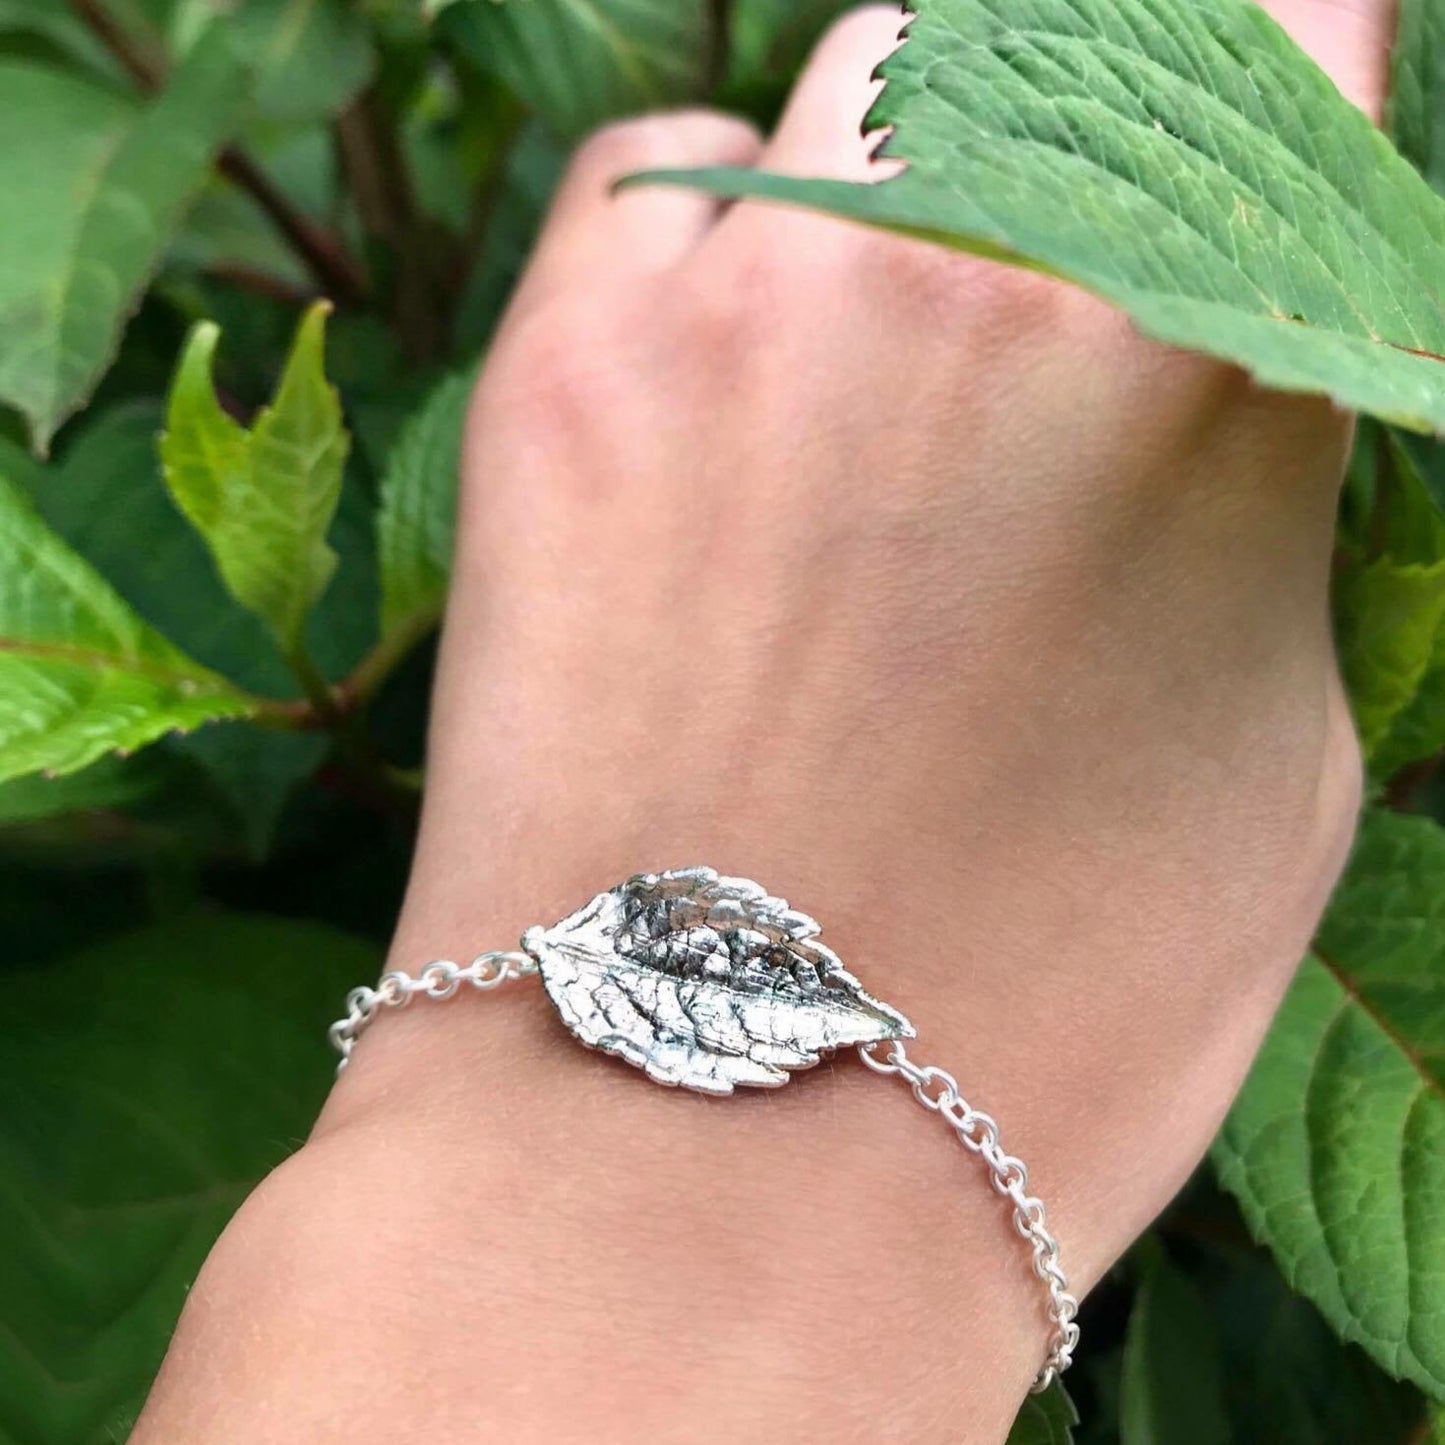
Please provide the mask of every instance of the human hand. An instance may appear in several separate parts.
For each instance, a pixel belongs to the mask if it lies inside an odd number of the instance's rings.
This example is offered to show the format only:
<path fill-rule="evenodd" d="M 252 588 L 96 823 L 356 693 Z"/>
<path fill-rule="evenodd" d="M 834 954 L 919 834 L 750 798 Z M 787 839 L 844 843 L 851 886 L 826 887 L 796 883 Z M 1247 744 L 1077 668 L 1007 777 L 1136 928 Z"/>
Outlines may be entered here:
<path fill-rule="evenodd" d="M 1354 739 L 1334 666 L 1326 599 L 1333 512 L 1350 426 L 1324 402 L 1262 393 L 1231 369 L 1148 344 L 1098 301 L 1041 278 L 822 219 L 655 188 L 610 194 L 616 175 L 652 165 L 749 164 L 821 175 L 867 172 L 855 124 L 899 16 L 870 9 L 833 30 L 765 148 L 741 123 L 698 112 L 625 124 L 581 151 L 479 385 L 469 435 L 454 587 L 439 667 L 423 828 L 392 965 L 501 945 L 635 871 L 704 862 L 760 880 L 819 918 L 844 961 L 920 1026 L 920 1052 L 949 1066 L 1029 1163 L 1079 1290 L 1094 1282 L 1181 1184 L 1214 1133 L 1312 929 L 1350 840 L 1359 788 Z M 495 995 L 391 1017 L 368 1036 L 309 1146 L 243 1211 L 201 1284 L 150 1421 L 162 1421 L 187 1358 L 216 1354 L 219 1312 L 258 1251 L 285 1258 L 247 1308 L 268 1347 L 229 1352 L 220 1395 L 191 1394 L 186 1439 L 260 1392 L 286 1405 L 268 1439 L 388 1438 L 550 1440 L 817 1438 L 1001 1439 L 1047 1335 L 1034 1280 L 983 1177 L 928 1119 L 858 1068 L 721 1104 L 646 1088 L 626 1068 L 576 1049 L 536 1001 Z M 1365 106 L 1380 97 L 1388 14 L 1282 0 L 1273 7 Z M 287 1371 L 320 1368 L 337 1383 L 308 1420 Z M 498 1374 L 476 1368 L 497 1336 Z"/>

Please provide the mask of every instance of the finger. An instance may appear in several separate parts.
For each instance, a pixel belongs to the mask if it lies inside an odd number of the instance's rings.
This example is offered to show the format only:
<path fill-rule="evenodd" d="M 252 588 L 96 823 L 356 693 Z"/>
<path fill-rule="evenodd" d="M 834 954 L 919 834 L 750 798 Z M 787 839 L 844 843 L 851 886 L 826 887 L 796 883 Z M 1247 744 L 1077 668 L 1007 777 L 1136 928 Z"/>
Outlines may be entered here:
<path fill-rule="evenodd" d="M 574 286 L 595 288 L 668 268 L 689 253 L 717 218 L 722 203 L 705 194 L 677 187 L 639 186 L 614 192 L 615 180 L 631 172 L 652 168 L 754 164 L 762 145 L 757 131 L 744 121 L 714 112 L 698 110 L 651 116 L 614 124 L 596 133 L 579 147 L 559 188 L 522 287 L 523 294 Z"/>
<path fill-rule="evenodd" d="M 1332 78 L 1343 94 L 1378 122 L 1381 117 L 1389 83 L 1389 62 L 1396 22 L 1396 0 L 1260 0 L 1263 5 Z"/>
<path fill-rule="evenodd" d="M 906 17 L 896 5 L 874 5 L 846 14 L 824 34 L 798 78 L 778 126 L 756 162 L 760 170 L 848 180 L 882 179 L 898 170 L 897 162 L 876 162 L 869 158 L 878 138 L 863 134 L 863 120 L 882 86 L 873 76 L 879 63 L 898 46 Z M 744 201 L 716 227 L 716 244 L 744 257 L 757 251 L 810 256 L 820 274 L 828 258 L 847 254 L 863 243 L 863 232 L 827 217 Z"/>
<path fill-rule="evenodd" d="M 899 46 L 905 17 L 897 6 L 872 5 L 843 16 L 822 38 L 797 80 L 781 120 L 758 161 L 760 169 L 852 180 L 873 178 L 882 173 L 869 158 L 873 143 L 862 133 L 862 123 L 882 84 L 873 77 L 878 64 Z"/>

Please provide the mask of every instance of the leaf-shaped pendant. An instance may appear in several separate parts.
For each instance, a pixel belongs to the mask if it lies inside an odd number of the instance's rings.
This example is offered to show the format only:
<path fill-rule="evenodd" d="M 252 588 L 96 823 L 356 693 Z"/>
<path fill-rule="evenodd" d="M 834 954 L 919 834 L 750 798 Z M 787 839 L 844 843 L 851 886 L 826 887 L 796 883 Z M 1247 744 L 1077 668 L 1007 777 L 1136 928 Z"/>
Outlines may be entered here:
<path fill-rule="evenodd" d="M 915 1035 L 906 1017 L 868 994 L 831 951 L 816 940 L 820 925 L 747 879 L 722 877 L 708 867 L 634 876 L 549 929 L 531 928 L 521 945 L 536 960 L 548 996 L 573 1034 L 584 1044 L 626 1059 L 657 1082 L 717 1094 L 730 1094 L 736 1085 L 779 1086 L 787 1081 L 788 1071 L 817 1064 L 820 1054 L 842 1047 Z"/>

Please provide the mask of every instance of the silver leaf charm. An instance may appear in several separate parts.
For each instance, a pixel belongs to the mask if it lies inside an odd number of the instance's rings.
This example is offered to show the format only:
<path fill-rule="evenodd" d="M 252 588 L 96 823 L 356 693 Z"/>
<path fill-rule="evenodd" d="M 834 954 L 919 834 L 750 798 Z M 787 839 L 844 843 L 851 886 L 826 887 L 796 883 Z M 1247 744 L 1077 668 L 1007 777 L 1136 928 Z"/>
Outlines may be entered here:
<path fill-rule="evenodd" d="M 553 927 L 528 929 L 521 946 L 536 960 L 547 994 L 570 1030 L 585 1044 L 627 1060 L 659 1083 L 727 1095 L 738 1085 L 779 1086 L 787 1081 L 789 1070 L 815 1065 L 823 1052 L 864 1043 L 915 1036 L 913 1028 L 899 1012 L 870 996 L 830 950 L 815 940 L 820 926 L 749 880 L 720 876 L 710 868 L 695 868 L 636 876 L 599 896 Z"/>

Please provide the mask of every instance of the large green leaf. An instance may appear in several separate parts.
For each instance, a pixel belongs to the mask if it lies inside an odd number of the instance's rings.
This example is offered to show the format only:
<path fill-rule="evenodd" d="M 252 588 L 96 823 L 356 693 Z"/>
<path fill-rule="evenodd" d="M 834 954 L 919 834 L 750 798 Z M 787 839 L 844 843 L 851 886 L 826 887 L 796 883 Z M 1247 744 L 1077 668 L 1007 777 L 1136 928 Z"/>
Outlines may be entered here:
<path fill-rule="evenodd" d="M 878 184 L 856 184 L 723 170 L 654 173 L 724 195 L 769 198 L 809 206 L 1073 280 L 1127 310 L 1146 334 L 1242 365 L 1271 387 L 1329 394 L 1342 403 L 1420 430 L 1445 430 L 1445 204 L 1270 17 L 1246 0 L 918 0 L 906 43 L 883 65 L 886 84 L 868 124 L 893 127 L 883 151 L 910 164 L 901 175 Z"/>
<path fill-rule="evenodd" d="M 1358 1342 L 1390 1372 L 1445 1399 L 1445 832 L 1430 820 L 1380 813 L 1367 816 L 1350 866 L 1249 1079 L 1214 1147 L 1220 1180 L 1237 1196 L 1253 1231 L 1271 1248 L 1291 1285 L 1312 1300 L 1344 1339 Z"/>
<path fill-rule="evenodd" d="M 1221 1364 L 1202 1298 L 1188 1278 L 1157 1247 L 1150 1258 L 1131 1313 L 1123 1358 L 1120 1431 L 1121 1445 L 1233 1445 L 1234 1437 L 1225 1414 Z"/>
<path fill-rule="evenodd" d="M 251 715 L 255 700 L 190 658 L 138 617 L 118 594 L 47 527 L 21 489 L 0 474 L 0 780 L 42 770 L 57 773 L 74 772 L 108 752 L 133 750 L 173 730 L 187 730 L 213 719 Z"/>
<path fill-rule="evenodd" d="M 203 537 L 232 596 L 270 625 L 284 653 L 296 653 L 306 616 L 330 581 L 338 559 L 325 540 L 338 504 L 349 438 L 342 422 L 340 402 L 324 373 L 325 302 L 316 304 L 303 320 L 275 398 L 248 430 L 224 411 L 212 382 L 212 362 L 220 330 L 207 322 L 194 329 L 172 387 L 161 450 L 166 481 L 174 498 Z"/>
<path fill-rule="evenodd" d="M 86 398 L 114 354 L 120 332 L 183 210 L 205 183 L 214 154 L 238 121 L 244 96 L 244 71 L 219 25 L 198 42 L 159 99 L 145 109 L 62 71 L 0 59 L 0 398 L 27 415 L 37 447 L 44 449 L 59 422 Z"/>
<path fill-rule="evenodd" d="M 706 78 L 711 43 L 708 0 L 466 0 L 449 6 L 440 24 L 477 65 L 497 73 L 559 134 L 573 139 L 611 119 L 699 97 Z"/>
<path fill-rule="evenodd" d="M 382 589 L 382 630 L 384 634 L 429 627 L 440 615 L 448 584 L 454 529 L 463 426 L 472 385 L 471 377 L 455 376 L 441 382 L 402 432 L 391 451 L 383 478 L 377 523 Z"/>
<path fill-rule="evenodd" d="M 333 1061 L 323 1033 L 345 988 L 374 974 L 380 960 L 374 948 L 327 928 L 297 922 L 221 915 L 201 917 L 115 939 L 56 964 L 6 973 L 7 1008 L 0 1012 L 0 1354 L 0 1441 L 7 1445 L 104 1445 L 124 1437 L 140 1405 L 194 1275 L 217 1233 L 254 1184 L 304 1137 L 329 1084 Z"/>
<path fill-rule="evenodd" d="M 1078 1416 L 1071 1400 L 1061 1384 L 1056 1383 L 1043 1393 L 1027 1397 L 1011 1429 L 1006 1445 L 1072 1445 L 1072 1427 L 1078 1422 Z"/>
<path fill-rule="evenodd" d="M 1437 190 L 1445 189 L 1445 8 L 1436 0 L 1399 0 L 1396 42 L 1394 46 L 1388 118 L 1389 129 L 1402 153 L 1415 164 Z"/>

